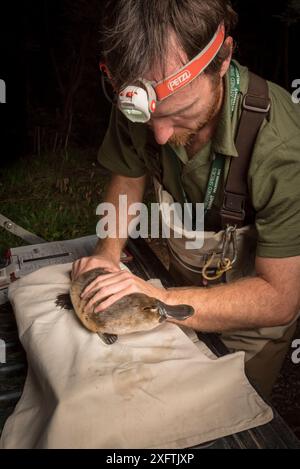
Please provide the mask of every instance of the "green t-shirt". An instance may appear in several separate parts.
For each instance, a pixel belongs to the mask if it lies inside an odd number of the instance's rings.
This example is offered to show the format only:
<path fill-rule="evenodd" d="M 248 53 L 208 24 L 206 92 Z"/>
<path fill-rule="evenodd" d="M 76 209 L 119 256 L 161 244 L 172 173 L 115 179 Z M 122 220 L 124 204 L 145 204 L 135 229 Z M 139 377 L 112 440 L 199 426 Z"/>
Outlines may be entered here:
<path fill-rule="evenodd" d="M 264 121 L 256 141 L 248 174 L 248 188 L 255 214 L 255 224 L 258 236 L 257 247 L 257 255 L 261 257 L 283 258 L 300 255 L 300 105 L 294 104 L 290 94 L 272 82 L 268 82 L 271 105 L 270 117 Z M 111 115 L 110 124 L 98 156 L 99 163 L 114 173 L 134 178 L 140 177 L 148 172 L 153 175 L 160 171 L 164 187 L 173 195 L 174 199 L 180 201 L 180 194 L 174 173 L 174 166 L 166 153 L 168 144 L 163 146 L 157 145 L 152 134 L 147 125 L 129 122 L 118 109 L 114 107 Z M 247 92 L 249 76 L 248 69 L 235 62 L 239 69 L 241 78 L 240 93 L 233 117 L 231 119 L 230 90 L 229 72 L 225 79 L 225 99 L 217 129 L 212 140 L 191 159 L 189 160 L 184 147 L 173 147 L 180 160 L 182 184 L 190 202 L 203 202 L 209 178 L 213 153 L 220 153 L 226 158 L 224 174 L 213 205 L 205 221 L 205 230 L 219 230 L 219 212 L 223 197 L 224 182 L 228 172 L 230 157 L 238 157 L 234 141 L 241 110 L 243 97 Z"/>

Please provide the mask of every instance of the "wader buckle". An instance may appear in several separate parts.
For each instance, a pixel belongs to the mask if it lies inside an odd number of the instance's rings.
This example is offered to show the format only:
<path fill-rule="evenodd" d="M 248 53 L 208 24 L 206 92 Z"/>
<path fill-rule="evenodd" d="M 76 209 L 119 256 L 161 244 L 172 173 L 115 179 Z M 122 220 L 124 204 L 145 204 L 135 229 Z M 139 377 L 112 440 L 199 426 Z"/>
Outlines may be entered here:
<path fill-rule="evenodd" d="M 214 251 L 204 266 L 202 271 L 202 275 L 205 280 L 210 281 L 221 279 L 222 275 L 232 269 L 233 265 L 237 259 L 237 247 L 236 232 L 237 226 L 227 225 L 224 231 L 221 258 L 218 264 L 215 274 L 212 275 L 208 273 L 208 269 L 209 269 L 214 259 L 217 254 Z M 232 257 L 230 257 L 230 248 L 232 245 Z"/>

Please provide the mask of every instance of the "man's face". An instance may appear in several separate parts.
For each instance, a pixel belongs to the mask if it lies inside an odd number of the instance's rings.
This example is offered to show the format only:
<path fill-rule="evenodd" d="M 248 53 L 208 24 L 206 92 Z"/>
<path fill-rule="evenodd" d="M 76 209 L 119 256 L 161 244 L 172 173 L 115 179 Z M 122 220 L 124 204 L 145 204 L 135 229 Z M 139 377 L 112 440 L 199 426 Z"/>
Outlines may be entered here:
<path fill-rule="evenodd" d="M 157 110 L 153 113 L 149 124 L 154 134 L 157 143 L 162 145 L 168 142 L 178 146 L 181 145 L 186 146 L 197 133 L 213 120 L 219 110 L 222 91 L 221 78 L 217 83 L 208 76 L 204 75 L 194 80 L 190 85 L 171 96 L 157 106 Z"/>
<path fill-rule="evenodd" d="M 163 101 L 158 103 L 156 111 L 152 114 L 151 119 L 148 124 L 151 128 L 158 144 L 163 145 L 168 142 L 177 145 L 187 145 L 196 134 L 208 124 L 210 123 L 219 111 L 222 97 L 222 81 L 221 77 L 212 77 L 203 73 L 188 85 L 167 98 Z M 172 50 L 169 52 L 166 63 L 166 70 L 164 76 L 158 67 L 153 73 L 149 73 L 145 78 L 150 81 L 159 81 L 168 76 L 178 71 L 188 60 L 183 53 L 178 55 L 178 48 L 174 47 L 175 40 L 173 35 L 171 46 Z"/>

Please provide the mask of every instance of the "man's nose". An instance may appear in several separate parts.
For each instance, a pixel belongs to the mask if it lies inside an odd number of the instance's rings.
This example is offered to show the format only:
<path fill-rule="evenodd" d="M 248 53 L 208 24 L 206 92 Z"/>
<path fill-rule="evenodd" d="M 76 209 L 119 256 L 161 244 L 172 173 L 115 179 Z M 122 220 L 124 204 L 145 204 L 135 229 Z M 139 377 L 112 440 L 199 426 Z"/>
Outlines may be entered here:
<path fill-rule="evenodd" d="M 174 129 L 172 125 L 170 125 L 159 123 L 153 123 L 152 121 L 151 125 L 155 139 L 158 144 L 163 145 L 167 143 L 167 142 L 173 134 L 174 133 Z"/>

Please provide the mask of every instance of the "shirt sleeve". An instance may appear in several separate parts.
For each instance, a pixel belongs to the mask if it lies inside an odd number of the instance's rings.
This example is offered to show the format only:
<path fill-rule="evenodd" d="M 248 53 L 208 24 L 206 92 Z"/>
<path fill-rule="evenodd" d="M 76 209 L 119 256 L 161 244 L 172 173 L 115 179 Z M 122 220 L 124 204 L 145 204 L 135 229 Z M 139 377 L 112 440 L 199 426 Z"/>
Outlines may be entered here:
<path fill-rule="evenodd" d="M 292 257 L 300 255 L 300 135 L 298 134 L 292 138 L 273 149 L 271 153 L 265 156 L 255 170 L 255 176 L 252 180 L 252 184 L 253 200 L 255 200 L 256 219 L 256 227 L 258 235 L 257 255 L 261 257 L 276 258 Z"/>
<path fill-rule="evenodd" d="M 114 173 L 129 177 L 135 178 L 140 177 L 146 174 L 146 167 L 142 155 L 137 150 L 133 144 L 127 119 L 114 105 L 111 114 L 109 126 L 103 142 L 98 154 L 98 162 L 107 169 Z"/>

